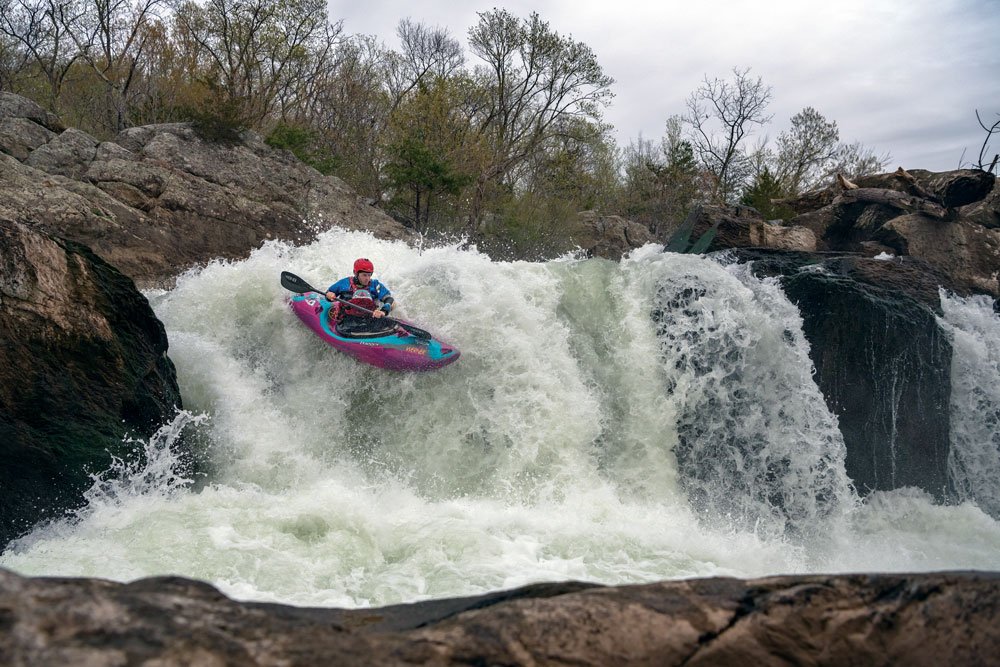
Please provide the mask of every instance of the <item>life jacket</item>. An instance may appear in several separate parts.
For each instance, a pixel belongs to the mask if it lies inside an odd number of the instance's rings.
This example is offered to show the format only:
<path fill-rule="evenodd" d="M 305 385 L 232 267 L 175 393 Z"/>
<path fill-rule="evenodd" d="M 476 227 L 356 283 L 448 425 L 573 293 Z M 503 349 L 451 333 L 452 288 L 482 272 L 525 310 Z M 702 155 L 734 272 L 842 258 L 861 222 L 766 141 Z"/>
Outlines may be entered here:
<path fill-rule="evenodd" d="M 348 300 L 348 303 L 342 305 L 341 311 L 342 315 L 360 317 L 371 317 L 370 312 L 366 312 L 357 308 L 353 308 L 352 305 L 356 305 L 373 312 L 378 306 L 373 294 L 369 289 L 358 284 L 352 276 L 350 279 L 350 290 L 352 294 Z"/>

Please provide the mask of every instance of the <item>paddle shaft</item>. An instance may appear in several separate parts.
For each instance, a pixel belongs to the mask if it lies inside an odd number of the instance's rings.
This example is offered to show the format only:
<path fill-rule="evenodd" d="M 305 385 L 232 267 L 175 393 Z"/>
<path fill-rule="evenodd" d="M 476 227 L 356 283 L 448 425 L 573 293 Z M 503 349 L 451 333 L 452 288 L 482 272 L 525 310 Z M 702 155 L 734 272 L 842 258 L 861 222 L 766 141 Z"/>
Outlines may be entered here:
<path fill-rule="evenodd" d="M 312 292 L 326 296 L 327 292 L 318 290 L 313 287 L 297 276 L 288 272 L 281 272 L 281 279 L 282 286 L 289 290 L 297 293 Z M 428 339 L 432 338 L 431 334 L 424 330 L 397 320 L 388 316 L 381 318 L 388 322 L 397 325 L 419 338 Z M 334 300 L 344 304 L 348 304 L 352 307 L 368 313 L 374 315 L 374 311 L 355 304 L 334 294 Z"/>
<path fill-rule="evenodd" d="M 348 304 L 353 308 L 366 312 L 373 315 L 375 311 L 368 309 L 359 305 L 351 303 L 350 301 L 334 295 L 334 300 L 335 300 L 341 303 Z M 387 321 L 394 321 L 390 317 Z M 325 296 L 329 293 L 321 293 Z"/>

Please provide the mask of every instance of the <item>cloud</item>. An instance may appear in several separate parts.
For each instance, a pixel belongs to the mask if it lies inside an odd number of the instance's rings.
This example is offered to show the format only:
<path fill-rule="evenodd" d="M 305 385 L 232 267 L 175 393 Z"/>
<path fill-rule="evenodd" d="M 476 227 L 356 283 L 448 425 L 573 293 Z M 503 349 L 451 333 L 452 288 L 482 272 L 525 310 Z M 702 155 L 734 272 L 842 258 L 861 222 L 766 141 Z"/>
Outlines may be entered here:
<path fill-rule="evenodd" d="M 542 0 L 502 4 L 518 17 L 535 11 L 557 31 L 589 44 L 607 73 L 616 79 L 614 104 L 605 112 L 622 146 L 641 134 L 647 138 L 660 137 L 668 116 L 683 112 L 685 99 L 705 77 L 726 77 L 734 66 L 748 67 L 773 88 L 774 123 L 765 130 L 772 138 L 787 127 L 790 116 L 809 105 L 838 123 L 843 141 L 860 141 L 911 166 L 939 170 L 955 168 L 963 148 L 977 153 L 985 134 L 975 122 L 975 108 L 988 115 L 1000 111 L 1000 2 L 994 0 L 838 0 L 834 1 L 780 0 L 764 3 L 747 0 L 717 0 L 608 3 L 604 0 Z M 477 20 L 476 13 L 493 9 L 495 2 L 450 3 L 443 0 L 424 0 L 418 3 L 389 0 L 371 0 L 365 4 L 330 2 L 331 19 L 345 19 L 345 31 L 376 34 L 393 46 L 395 25 L 404 17 L 447 28 L 465 44 L 468 30 Z"/>

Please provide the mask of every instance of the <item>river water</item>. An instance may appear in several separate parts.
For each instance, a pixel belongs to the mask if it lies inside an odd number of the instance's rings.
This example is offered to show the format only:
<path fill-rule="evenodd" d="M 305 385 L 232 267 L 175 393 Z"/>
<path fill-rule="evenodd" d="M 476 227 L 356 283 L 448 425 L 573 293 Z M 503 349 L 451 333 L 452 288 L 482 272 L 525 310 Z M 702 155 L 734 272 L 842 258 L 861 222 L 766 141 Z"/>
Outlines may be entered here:
<path fill-rule="evenodd" d="M 614 584 L 692 577 L 859 571 L 1000 570 L 1000 321 L 988 299 L 943 296 L 942 325 L 955 340 L 951 475 L 962 504 L 938 505 L 920 490 L 906 489 L 859 498 L 844 471 L 844 443 L 814 381 L 799 314 L 774 281 L 755 279 L 745 267 L 715 259 L 668 254 L 650 245 L 619 262 L 569 257 L 544 263 L 496 262 L 472 248 L 417 248 L 335 229 L 305 248 L 269 243 L 244 262 L 217 262 L 182 276 L 173 290 L 146 295 L 166 327 L 186 409 L 147 442 L 135 442 L 144 462 L 124 461 L 94 483 L 85 508 L 62 521 L 39 527 L 0 555 L 0 565 L 23 574 L 93 576 L 126 581 L 149 575 L 175 574 L 207 580 L 236 598 L 322 606 L 361 607 L 473 594 L 535 582 L 572 579 Z M 367 367 L 325 346 L 288 311 L 277 275 L 286 269 L 321 287 L 342 276 L 357 256 L 369 257 L 398 300 L 400 314 L 461 348 L 459 362 L 427 374 L 400 374 Z M 173 446 L 182 431 L 198 451 L 204 471 L 188 479 Z"/>

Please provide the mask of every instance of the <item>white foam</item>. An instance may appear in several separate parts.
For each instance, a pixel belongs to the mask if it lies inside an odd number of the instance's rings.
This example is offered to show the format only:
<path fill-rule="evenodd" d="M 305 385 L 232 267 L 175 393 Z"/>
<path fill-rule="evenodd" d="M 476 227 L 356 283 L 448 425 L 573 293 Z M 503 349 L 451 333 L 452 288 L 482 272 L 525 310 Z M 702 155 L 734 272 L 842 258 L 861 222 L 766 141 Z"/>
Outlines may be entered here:
<path fill-rule="evenodd" d="M 40 528 L 0 557 L 0 565 L 28 574 L 100 576 L 123 580 L 155 574 L 177 574 L 209 580 L 236 597 L 311 605 L 364 606 L 479 593 L 535 581 L 577 579 L 613 584 L 710 575 L 746 576 L 860 567 L 883 570 L 1000 567 L 1000 535 L 995 522 L 971 505 L 938 508 L 925 496 L 896 494 L 859 505 L 843 475 L 843 443 L 813 381 L 798 314 L 775 284 L 703 258 L 664 254 L 657 245 L 639 249 L 623 262 L 568 257 L 549 263 L 499 262 L 456 246 L 420 250 L 355 232 L 330 231 L 305 248 L 269 243 L 244 262 L 216 262 L 182 277 L 174 290 L 149 295 L 168 332 L 186 408 L 207 417 L 193 426 L 208 443 L 208 478 L 192 486 L 173 481 L 153 455 L 150 473 L 134 469 L 124 477 L 145 481 L 91 494 L 90 507 L 74 519 Z M 358 255 L 373 258 L 378 276 L 394 291 L 401 315 L 453 341 L 464 355 L 456 364 L 426 375 L 389 373 L 360 364 L 324 345 L 288 311 L 277 275 L 287 269 L 320 288 L 339 277 Z M 688 288 L 705 291 L 658 334 L 651 313 Z M 676 459 L 684 428 L 702 428 L 703 438 L 686 441 L 687 470 Z M 690 503 L 696 494 L 725 495 L 736 516 L 717 511 L 726 503 Z"/>

